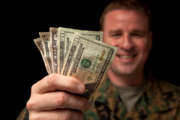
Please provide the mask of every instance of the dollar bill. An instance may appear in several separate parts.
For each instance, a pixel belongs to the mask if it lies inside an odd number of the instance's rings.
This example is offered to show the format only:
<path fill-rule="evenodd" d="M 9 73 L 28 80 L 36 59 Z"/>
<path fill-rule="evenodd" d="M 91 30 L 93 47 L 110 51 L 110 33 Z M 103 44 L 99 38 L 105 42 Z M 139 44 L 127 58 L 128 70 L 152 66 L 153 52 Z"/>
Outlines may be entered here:
<path fill-rule="evenodd" d="M 50 45 L 51 47 L 50 48 L 52 55 L 51 59 L 52 63 L 52 69 L 53 73 L 58 73 L 58 57 L 57 59 L 58 55 L 57 57 L 58 53 L 58 45 L 57 47 L 58 39 L 58 29 L 56 28 L 52 28 L 54 27 L 50 28 Z"/>
<path fill-rule="evenodd" d="M 68 28 L 59 27 L 58 30 L 58 39 L 59 39 L 58 44 L 58 48 L 59 52 L 58 55 L 58 69 L 60 73 L 62 73 L 62 69 L 64 64 L 64 62 L 66 58 L 67 54 L 70 49 L 70 47 L 74 38 L 75 34 L 77 34 L 77 33 L 83 36 L 88 39 L 100 41 L 104 40 L 103 39 L 103 32 L 97 31 L 91 31 L 83 30 Z"/>
<path fill-rule="evenodd" d="M 45 58 L 45 57 L 44 53 L 45 55 L 43 44 L 43 40 L 41 38 L 38 38 L 34 39 L 34 42 L 36 46 L 40 52 L 45 65 L 46 70 L 50 75 L 51 72 L 48 67 L 48 62 Z"/>
<path fill-rule="evenodd" d="M 44 56 L 48 64 L 47 63 L 48 68 L 51 73 L 53 72 L 52 69 L 51 53 L 50 50 L 50 33 L 48 32 L 39 32 L 40 37 L 42 40 L 44 51 Z"/>
<path fill-rule="evenodd" d="M 84 83 L 85 83 L 86 87 L 86 91 L 85 96 L 90 97 L 92 94 L 96 89 L 101 82 L 108 68 L 111 63 L 114 56 L 117 50 L 117 48 L 98 41 L 92 40 L 90 40 L 84 37 L 85 36 L 76 35 L 72 43 L 72 45 L 68 53 L 66 62 L 63 68 L 63 75 L 67 76 L 71 76 L 75 77 Z"/>
<path fill-rule="evenodd" d="M 117 48 L 106 44 L 102 42 L 103 38 L 103 32 L 99 31 L 92 31 L 82 30 L 67 28 L 62 28 L 64 27 L 57 28 L 51 27 L 49 32 L 40 32 L 40 38 L 35 39 L 34 41 L 39 50 L 40 51 L 47 70 L 49 74 L 52 73 L 58 73 L 62 74 L 66 76 L 71 76 L 75 77 L 84 83 L 86 87 L 86 92 L 84 96 L 89 98 L 89 101 L 92 101 L 93 94 L 94 94 L 98 87 L 106 76 L 106 72 L 111 63 L 114 56 L 117 50 Z"/>
<path fill-rule="evenodd" d="M 72 37 L 74 33 L 69 32 L 65 31 L 63 31 L 63 30 L 59 28 L 58 31 L 58 41 L 59 39 L 58 44 L 58 52 L 59 50 L 58 55 L 58 72 L 61 73 L 62 71 L 62 69 L 64 64 L 65 56 L 66 51 L 67 53 L 65 46 L 65 38 L 68 42 L 66 43 L 69 43 L 69 41 Z"/>

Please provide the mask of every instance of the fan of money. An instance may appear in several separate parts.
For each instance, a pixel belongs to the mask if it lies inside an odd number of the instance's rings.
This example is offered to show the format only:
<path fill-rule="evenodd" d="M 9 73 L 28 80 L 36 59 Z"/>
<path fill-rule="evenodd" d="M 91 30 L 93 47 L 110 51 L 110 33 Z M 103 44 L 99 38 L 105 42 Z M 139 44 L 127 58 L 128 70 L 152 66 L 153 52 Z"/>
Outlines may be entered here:
<path fill-rule="evenodd" d="M 34 39 L 34 42 L 39 50 L 42 56 L 46 69 L 49 74 L 54 73 L 58 73 L 67 76 L 71 76 L 75 77 L 84 83 L 86 87 L 86 91 L 85 96 L 90 98 L 93 95 L 104 78 L 107 70 L 110 65 L 115 54 L 117 50 L 117 48 L 106 44 L 102 42 L 103 38 L 103 32 L 99 31 L 91 31 L 74 29 L 70 28 L 66 28 L 62 27 L 56 28 L 51 27 L 49 31 L 50 32 L 39 32 L 40 37 L 36 39 Z"/>

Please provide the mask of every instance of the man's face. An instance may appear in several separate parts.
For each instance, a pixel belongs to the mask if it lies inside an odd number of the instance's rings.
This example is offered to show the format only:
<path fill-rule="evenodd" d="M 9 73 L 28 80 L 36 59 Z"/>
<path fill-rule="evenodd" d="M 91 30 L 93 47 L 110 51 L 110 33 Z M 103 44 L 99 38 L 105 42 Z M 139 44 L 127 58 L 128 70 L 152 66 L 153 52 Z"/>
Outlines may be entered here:
<path fill-rule="evenodd" d="M 104 20 L 104 29 L 103 27 L 104 35 L 104 42 L 113 46 L 117 47 L 118 49 L 117 53 L 112 63 L 111 70 L 117 74 L 122 75 L 129 75 L 134 73 L 139 72 L 144 70 L 144 65 L 147 59 L 149 52 L 151 48 L 152 39 L 152 35 L 150 31 L 149 30 L 149 25 L 147 17 L 145 15 L 138 11 L 128 10 L 114 10 L 107 13 Z"/>

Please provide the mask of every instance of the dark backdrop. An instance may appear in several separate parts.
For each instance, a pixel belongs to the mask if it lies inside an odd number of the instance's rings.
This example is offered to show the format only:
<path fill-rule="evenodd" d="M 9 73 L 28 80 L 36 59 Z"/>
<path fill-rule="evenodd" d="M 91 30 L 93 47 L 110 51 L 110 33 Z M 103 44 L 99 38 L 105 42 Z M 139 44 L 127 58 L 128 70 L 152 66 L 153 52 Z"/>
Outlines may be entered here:
<path fill-rule="evenodd" d="M 4 57 L 5 62 L 8 63 L 3 71 L 5 71 L 5 79 L 2 79 L 7 82 L 3 86 L 5 87 L 4 91 L 5 95 L 4 99 L 7 103 L 9 109 L 5 112 L 11 113 L 11 115 L 5 117 L 11 117 L 16 118 L 18 114 L 25 105 L 30 95 L 30 89 L 32 84 L 39 80 L 47 74 L 40 54 L 33 42 L 34 38 L 38 37 L 38 32 L 43 31 L 48 31 L 50 26 L 55 27 L 61 26 L 66 27 L 81 29 L 94 30 L 99 30 L 99 18 L 102 11 L 104 7 L 108 2 L 108 0 L 99 0 L 95 1 L 89 0 L 85 0 L 77 1 L 79 0 L 66 1 L 66 2 L 62 0 L 56 3 L 52 1 L 45 2 L 45 1 L 39 4 L 35 2 L 27 3 L 29 2 L 24 2 L 23 4 L 15 3 L 9 12 L 6 11 L 5 15 L 8 20 L 3 23 L 7 22 L 6 27 L 4 36 L 6 36 L 5 42 L 8 46 L 3 45 L 1 46 L 9 49 L 3 49 L 1 53 L 5 53 Z M 155 1 L 150 1 L 150 5 L 152 10 L 153 16 L 153 47 L 152 54 L 150 58 L 150 63 L 152 68 L 153 74 L 159 78 L 170 82 L 177 85 L 180 85 L 179 78 L 179 37 L 179 9 L 176 3 L 170 3 L 163 1 L 162 3 Z"/>

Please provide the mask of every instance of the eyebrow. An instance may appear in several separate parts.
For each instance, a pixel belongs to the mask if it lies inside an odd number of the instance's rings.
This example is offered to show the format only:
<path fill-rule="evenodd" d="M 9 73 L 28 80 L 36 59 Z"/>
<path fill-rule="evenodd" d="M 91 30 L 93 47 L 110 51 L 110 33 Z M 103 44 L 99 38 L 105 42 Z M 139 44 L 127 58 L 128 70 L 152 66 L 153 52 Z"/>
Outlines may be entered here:
<path fill-rule="evenodd" d="M 116 29 L 118 30 L 111 30 L 110 29 L 109 34 L 119 33 L 122 33 L 122 30 L 120 29 Z"/>
<path fill-rule="evenodd" d="M 130 33 L 136 33 L 141 34 L 145 34 L 147 32 L 144 30 L 134 30 Z"/>
<path fill-rule="evenodd" d="M 140 30 L 134 29 L 136 30 L 133 30 L 129 33 L 134 33 L 145 34 L 147 32 L 144 30 Z M 118 30 L 113 30 L 109 31 L 109 34 L 120 33 L 122 33 L 122 30 L 120 29 L 116 29 Z"/>

